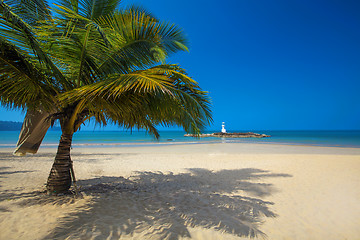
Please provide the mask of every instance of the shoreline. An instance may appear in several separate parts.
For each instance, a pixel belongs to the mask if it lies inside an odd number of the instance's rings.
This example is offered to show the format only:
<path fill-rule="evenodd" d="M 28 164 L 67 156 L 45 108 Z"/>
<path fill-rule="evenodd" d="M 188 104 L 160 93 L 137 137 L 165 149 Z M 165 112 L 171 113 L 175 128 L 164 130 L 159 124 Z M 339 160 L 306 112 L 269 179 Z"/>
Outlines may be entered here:
<path fill-rule="evenodd" d="M 195 139 L 189 139 L 189 137 L 184 137 L 184 131 L 166 131 L 162 132 L 159 142 L 149 135 L 142 132 L 137 132 L 101 131 L 81 131 L 75 134 L 73 138 L 73 146 L 92 146 L 97 147 L 99 146 L 114 147 L 127 145 L 130 146 L 164 145 L 183 144 L 233 143 L 252 143 L 290 145 L 307 145 L 314 146 L 337 147 L 357 148 L 360 147 L 360 130 L 347 131 L 261 131 L 272 136 L 269 138 L 225 138 L 215 137 Z M 15 147 L 20 132 L 13 131 L 0 133 L 0 148 L 9 147 Z M 57 147 L 61 132 L 57 131 L 49 131 L 44 140 L 42 146 L 51 147 Z"/>
<path fill-rule="evenodd" d="M 178 149 L 190 149 L 189 155 L 195 152 L 202 152 L 205 150 L 212 149 L 224 151 L 231 150 L 229 153 L 238 153 L 240 154 L 252 152 L 254 150 L 258 151 L 253 154 L 266 154 L 281 153 L 285 154 L 290 153 L 292 154 L 295 149 L 304 154 L 312 154 L 317 152 L 325 154 L 328 149 L 330 154 L 335 153 L 353 155 L 360 155 L 360 147 L 329 146 L 285 143 L 263 142 L 228 142 L 224 143 L 218 142 L 194 142 L 190 143 L 186 142 L 172 143 L 161 142 L 163 143 L 129 143 L 107 144 L 73 144 L 72 147 L 71 152 L 85 153 L 88 152 L 100 152 L 109 150 L 111 152 L 133 151 L 136 152 L 152 152 L 161 153 L 163 149 L 167 149 L 170 151 Z M 21 158 L 26 158 L 26 156 L 35 156 L 38 154 L 54 152 L 55 154 L 58 144 L 51 144 L 51 146 L 45 144 L 40 146 L 38 153 L 34 154 L 29 153 L 24 157 L 18 157 Z M 1 146 L 0 144 L 0 153 L 12 153 L 16 147 Z M 182 154 L 187 154 L 186 152 Z"/>
<path fill-rule="evenodd" d="M 314 147 L 342 148 L 353 149 L 359 149 L 360 146 L 356 145 L 340 144 L 333 144 L 317 143 L 311 144 L 292 142 L 280 142 L 262 141 L 264 142 L 247 140 L 243 141 L 239 140 L 227 139 L 225 140 L 199 141 L 175 141 L 151 142 L 143 141 L 145 142 L 134 141 L 114 143 L 106 143 L 102 142 L 96 143 L 73 143 L 71 147 L 78 147 L 82 148 L 93 147 L 99 148 L 98 147 L 114 148 L 119 147 L 153 147 L 162 146 L 185 145 L 190 145 L 213 144 L 251 144 L 270 145 L 291 146 Z M 39 148 L 58 148 L 58 143 L 43 143 Z M 0 149 L 5 149 L 16 148 L 16 145 L 4 144 L 0 144 Z"/>

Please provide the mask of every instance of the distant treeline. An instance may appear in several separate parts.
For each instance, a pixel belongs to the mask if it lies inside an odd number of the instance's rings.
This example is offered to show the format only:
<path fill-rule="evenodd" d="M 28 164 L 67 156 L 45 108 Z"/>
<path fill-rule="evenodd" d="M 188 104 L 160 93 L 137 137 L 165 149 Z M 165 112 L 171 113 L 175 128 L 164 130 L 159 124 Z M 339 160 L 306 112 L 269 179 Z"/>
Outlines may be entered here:
<path fill-rule="evenodd" d="M 20 131 L 22 127 L 23 122 L 6 121 L 0 121 L 0 131 Z M 59 127 L 53 126 L 55 127 L 50 128 L 50 130 L 60 130 L 60 127 Z"/>
<path fill-rule="evenodd" d="M 6 121 L 0 121 L 0 131 L 20 131 L 22 126 L 22 122 Z"/>

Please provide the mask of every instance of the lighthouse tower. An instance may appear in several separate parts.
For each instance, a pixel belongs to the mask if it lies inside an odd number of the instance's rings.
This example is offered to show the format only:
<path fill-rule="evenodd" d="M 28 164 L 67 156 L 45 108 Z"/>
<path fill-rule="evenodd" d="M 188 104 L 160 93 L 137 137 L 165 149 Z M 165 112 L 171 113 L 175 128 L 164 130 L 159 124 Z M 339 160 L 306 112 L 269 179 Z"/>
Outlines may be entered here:
<path fill-rule="evenodd" d="M 226 133 L 225 124 L 225 122 L 222 122 L 222 127 L 221 131 L 222 133 Z"/>

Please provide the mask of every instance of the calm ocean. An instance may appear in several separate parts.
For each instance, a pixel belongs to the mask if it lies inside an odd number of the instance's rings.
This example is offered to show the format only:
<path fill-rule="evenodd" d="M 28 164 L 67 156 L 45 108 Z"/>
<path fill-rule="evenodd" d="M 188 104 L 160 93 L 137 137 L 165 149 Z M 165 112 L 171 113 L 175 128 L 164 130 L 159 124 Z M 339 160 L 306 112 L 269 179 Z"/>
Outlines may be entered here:
<path fill-rule="evenodd" d="M 152 136 L 144 132 L 134 131 L 132 133 L 129 131 L 80 131 L 76 133 L 73 138 L 73 147 L 89 146 L 100 147 L 109 146 L 109 147 L 120 146 L 135 146 L 170 144 L 178 144 L 215 143 L 254 143 L 275 144 L 304 145 L 339 147 L 360 147 L 360 130 L 352 131 L 265 131 L 254 131 L 271 135 L 271 138 L 246 138 L 242 139 L 226 138 L 205 138 L 197 139 L 190 137 L 184 137 L 185 132 L 179 131 L 164 131 L 160 132 L 161 136 L 159 140 L 155 140 Z M 0 131 L 0 147 L 15 147 L 19 133 L 18 131 Z M 60 136 L 60 131 L 49 131 L 44 139 L 42 146 L 53 147 L 57 146 Z M 247 132 L 245 131 L 232 131 L 235 132 Z"/>

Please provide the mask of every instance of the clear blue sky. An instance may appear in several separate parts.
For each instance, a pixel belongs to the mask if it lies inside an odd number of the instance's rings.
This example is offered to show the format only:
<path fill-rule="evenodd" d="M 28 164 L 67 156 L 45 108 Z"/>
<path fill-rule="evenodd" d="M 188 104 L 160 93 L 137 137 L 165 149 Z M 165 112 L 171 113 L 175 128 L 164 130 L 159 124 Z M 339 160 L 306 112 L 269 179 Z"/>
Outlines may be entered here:
<path fill-rule="evenodd" d="M 205 90 L 209 91 L 213 104 L 214 128 L 220 128 L 221 122 L 225 121 L 228 130 L 295 130 L 360 129 L 360 1 L 340 0 L 291 0 L 226 0 L 222 1 L 184 0 L 180 1 L 158 0 L 147 1 L 143 0 L 123 0 L 123 6 L 135 3 L 144 7 L 161 19 L 175 23 L 184 29 L 190 41 L 190 52 L 177 54 L 170 58 L 168 62 L 180 64 L 200 85 Z M 0 108 L 0 120 L 9 120 L 22 121 L 23 115 L 17 112 L 9 112 Z"/>

